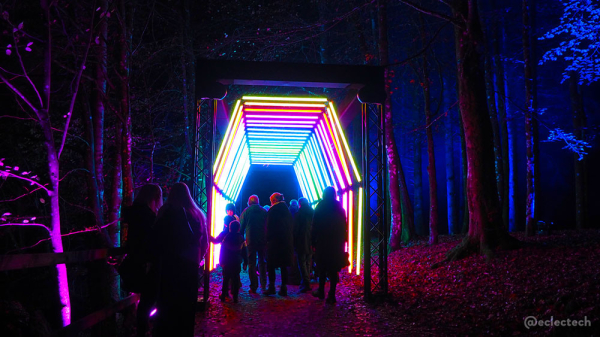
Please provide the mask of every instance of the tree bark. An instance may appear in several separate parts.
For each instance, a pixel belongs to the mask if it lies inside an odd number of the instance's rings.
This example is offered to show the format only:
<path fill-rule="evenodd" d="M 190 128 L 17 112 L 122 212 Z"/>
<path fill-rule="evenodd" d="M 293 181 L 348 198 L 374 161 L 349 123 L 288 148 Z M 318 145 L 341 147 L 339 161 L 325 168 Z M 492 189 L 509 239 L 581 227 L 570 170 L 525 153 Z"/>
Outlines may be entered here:
<path fill-rule="evenodd" d="M 500 130 L 495 93 L 494 77 L 492 63 L 492 58 L 490 54 L 486 52 L 485 59 L 485 81 L 489 111 L 489 117 L 491 121 L 493 136 L 493 142 L 495 158 L 495 173 L 497 185 L 498 195 L 501 205 L 502 205 L 504 198 L 504 192 L 503 188 L 504 186 L 503 163 L 501 143 Z"/>
<path fill-rule="evenodd" d="M 473 252 L 479 252 L 489 257 L 493 255 L 493 249 L 499 246 L 510 247 L 513 240 L 502 227 L 500 208 L 494 175 L 495 170 L 494 163 L 493 138 L 486 97 L 485 84 L 485 77 L 481 63 L 482 56 L 480 46 L 483 46 L 483 33 L 479 16 L 476 0 L 457 1 L 453 11 L 454 17 L 458 20 L 465 18 L 462 25 L 455 25 L 455 33 L 457 48 L 457 64 L 459 87 L 459 100 L 464 128 L 467 151 L 468 173 L 467 192 L 469 211 L 469 227 L 468 234 L 462 243 L 448 252 L 446 260 L 453 260 L 462 258 Z"/>
<path fill-rule="evenodd" d="M 390 88 L 389 82 L 391 78 L 387 68 L 385 72 L 386 83 L 385 87 L 386 93 L 386 100 L 384 104 L 385 124 L 384 130 L 386 139 L 386 148 L 388 161 L 390 198 L 392 214 L 390 242 L 390 247 L 393 252 L 401 248 L 402 232 L 402 197 L 400 191 L 400 186 L 399 173 L 402 169 L 394 135 Z M 378 0 L 378 7 L 379 37 L 379 47 L 380 65 L 384 66 L 388 64 L 388 51 L 387 20 L 387 0 Z"/>
<path fill-rule="evenodd" d="M 43 105 L 37 112 L 38 119 L 44 135 L 44 144 L 47 152 L 48 168 L 50 187 L 48 190 L 50 206 L 50 223 L 51 241 L 53 252 L 58 253 L 63 253 L 63 249 L 60 212 L 59 175 L 59 160 L 53 136 L 53 133 L 49 115 L 50 109 L 52 62 L 52 52 L 51 13 L 50 4 L 45 0 L 41 0 L 40 4 L 43 11 L 47 32 L 47 37 L 45 45 L 43 67 L 44 70 L 43 81 L 42 101 Z M 57 273 L 58 293 L 61 305 L 61 314 L 63 326 L 71 324 L 71 312 L 70 295 L 66 265 L 59 263 L 56 267 Z"/>
<path fill-rule="evenodd" d="M 445 89 L 444 94 L 444 106 L 449 109 L 445 118 L 445 135 L 444 139 L 445 151 L 446 190 L 447 202 L 448 233 L 451 235 L 459 232 L 458 225 L 458 213 L 456 201 L 455 174 L 454 167 L 453 130 L 453 126 L 450 107 L 451 107 L 450 90 Z M 443 85 L 447 87 L 446 80 Z"/>
<path fill-rule="evenodd" d="M 539 150 L 539 142 L 537 116 L 537 97 L 536 93 L 534 43 L 532 37 L 532 16 L 535 6 L 535 0 L 523 0 L 522 4 L 523 26 L 523 30 L 524 74 L 526 99 L 525 122 L 526 153 L 527 163 L 527 170 L 526 181 L 527 185 L 526 208 L 526 236 L 533 236 L 536 230 L 537 214 L 537 194 L 539 182 L 539 170 L 538 166 Z"/>
<path fill-rule="evenodd" d="M 414 166 L 413 170 L 414 178 L 414 218 L 415 228 L 418 235 L 426 235 L 427 231 L 425 228 L 423 218 L 423 193 L 422 170 L 422 158 L 421 148 L 422 144 L 421 141 L 422 135 L 417 131 L 414 137 L 414 157 L 413 162 Z"/>
<path fill-rule="evenodd" d="M 581 230 L 588 227 L 588 207 L 587 192 L 588 186 L 586 180 L 587 167 L 586 158 L 580 159 L 578 153 L 574 153 L 575 193 L 576 229 Z M 569 80 L 569 87 L 573 117 L 574 136 L 580 140 L 585 140 L 586 119 L 577 73 L 571 72 Z"/>
<path fill-rule="evenodd" d="M 430 83 L 428 67 L 426 56 L 424 56 L 422 68 L 423 74 L 421 86 L 423 90 L 426 129 L 428 164 L 427 168 L 429 185 L 429 245 L 438 244 L 438 214 L 437 191 L 437 185 L 433 136 L 432 125 L 431 97 L 430 90 Z M 421 16 L 421 28 L 424 29 L 424 23 Z M 421 36 L 425 37 L 424 32 Z"/>
<path fill-rule="evenodd" d="M 94 148 L 94 157 L 96 181 L 100 208 L 100 213 L 104 214 L 104 206 L 105 202 L 104 197 L 105 190 L 104 177 L 104 128 L 106 91 L 107 85 L 106 77 L 107 75 L 107 35 L 108 29 L 107 16 L 102 16 L 99 20 L 97 25 L 98 29 L 98 43 L 95 49 L 96 60 L 95 77 L 95 89 L 93 93 L 94 108 L 92 118 L 93 126 Z M 98 3 L 101 13 L 105 13 L 108 9 L 108 0 L 100 0 Z"/>
<path fill-rule="evenodd" d="M 462 178 L 463 204 L 464 202 L 463 211 L 463 215 L 461 229 L 461 233 L 465 234 L 468 232 L 469 224 L 469 213 L 468 202 L 467 189 L 468 173 L 467 154 L 463 123 L 461 117 L 459 121 L 461 140 L 461 168 Z"/>
<path fill-rule="evenodd" d="M 132 171 L 132 161 L 131 157 L 132 149 L 132 131 L 129 88 L 130 76 L 129 70 L 130 64 L 132 11 L 130 7 L 126 5 L 124 0 L 119 1 L 120 19 L 120 43 L 119 65 L 118 69 L 120 80 L 120 105 L 121 115 L 123 123 L 122 127 L 121 158 L 123 186 L 122 192 L 123 204 L 128 207 L 133 204 L 134 186 Z M 118 241 L 112 241 L 116 244 L 121 241 L 118 237 Z"/>
<path fill-rule="evenodd" d="M 500 52 L 500 40 L 504 38 L 504 18 L 500 22 L 497 18 L 497 14 L 493 16 L 495 17 L 492 21 L 492 37 L 493 35 L 492 48 L 493 60 L 496 76 L 497 104 L 500 129 L 501 146 L 502 170 L 503 181 L 502 188 L 502 210 L 503 226 L 510 229 L 510 210 L 512 206 L 514 214 L 514 208 L 513 206 L 514 198 L 511 200 L 509 184 L 509 156 L 508 129 L 506 91 L 505 87 L 506 85 L 504 65 Z M 494 11 L 500 10 L 496 5 L 496 1 L 492 0 L 492 7 Z M 499 25 L 502 25 L 502 35 L 500 32 Z"/>

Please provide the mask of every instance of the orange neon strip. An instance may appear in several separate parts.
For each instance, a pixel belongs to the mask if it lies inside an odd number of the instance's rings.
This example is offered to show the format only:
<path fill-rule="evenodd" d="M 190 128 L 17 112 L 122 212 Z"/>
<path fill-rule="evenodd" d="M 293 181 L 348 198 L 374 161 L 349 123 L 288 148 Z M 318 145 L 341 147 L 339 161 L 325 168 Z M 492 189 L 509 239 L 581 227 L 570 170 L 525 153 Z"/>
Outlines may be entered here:
<path fill-rule="evenodd" d="M 232 133 L 231 133 L 233 126 L 236 122 L 241 116 L 242 107 L 240 105 L 240 100 L 238 100 L 234 111 L 234 115 L 228 126 L 223 140 L 216 160 L 213 166 L 213 173 L 216 172 L 216 169 L 219 165 L 223 155 L 224 151 L 224 147 L 228 144 L 233 141 Z"/>
<path fill-rule="evenodd" d="M 341 165 L 344 171 L 348 184 L 348 186 L 352 184 L 344 154 L 341 149 L 337 136 L 329 122 L 329 118 L 325 118 L 326 123 L 331 134 L 332 134 L 332 138 L 337 151 L 337 153 L 341 161 Z"/>
<path fill-rule="evenodd" d="M 350 273 L 352 272 L 353 262 L 353 193 L 351 189 L 348 193 L 348 204 L 349 202 L 348 209 L 348 231 L 349 235 L 348 244 L 349 250 L 348 248 L 349 260 L 350 264 L 348 268 L 348 272 Z"/>

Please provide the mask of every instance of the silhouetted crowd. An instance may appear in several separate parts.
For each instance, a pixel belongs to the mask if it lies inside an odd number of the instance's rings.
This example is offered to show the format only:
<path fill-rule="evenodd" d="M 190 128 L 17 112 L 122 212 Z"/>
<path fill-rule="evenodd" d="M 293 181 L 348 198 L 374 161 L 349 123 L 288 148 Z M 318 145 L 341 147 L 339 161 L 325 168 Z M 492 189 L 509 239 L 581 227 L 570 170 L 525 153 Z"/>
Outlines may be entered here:
<path fill-rule="evenodd" d="M 258 195 L 249 196 L 248 204 L 239 217 L 235 214 L 235 205 L 227 204 L 222 233 L 215 237 L 209 236 L 207 218 L 191 197 L 188 186 L 179 182 L 172 187 L 163 206 L 162 191 L 158 185 L 150 184 L 143 186 L 136 197 L 132 206 L 123 210 L 123 222 L 128 224 L 126 246 L 129 260 L 140 266 L 143 274 L 133 291 L 140 293 L 137 315 L 137 336 L 146 336 L 148 329 L 148 321 L 152 308 L 156 306 L 155 336 L 193 336 L 198 288 L 198 268 L 208 249 L 208 241 L 220 245 L 220 263 L 223 279 L 220 301 L 229 301 L 233 296 L 233 302 L 238 303 L 241 284 L 240 275 L 242 269 L 248 269 L 251 294 L 257 294 L 260 281 L 262 295 L 288 296 L 288 268 L 292 266 L 295 255 L 301 280 L 299 292 L 304 293 L 311 290 L 310 281 L 312 274 L 318 276 L 319 286 L 312 294 L 320 299 L 325 299 L 325 285 L 328 277 L 330 285 L 326 303 L 334 304 L 339 271 L 349 263 L 345 250 L 347 219 L 341 203 L 336 200 L 336 190 L 332 187 L 325 188 L 322 199 L 313 210 L 307 198 L 291 200 L 289 206 L 285 203 L 283 194 L 275 192 L 270 197 L 270 206 L 260 207 Z M 281 283 L 278 292 L 275 287 L 276 269 L 280 269 Z"/>

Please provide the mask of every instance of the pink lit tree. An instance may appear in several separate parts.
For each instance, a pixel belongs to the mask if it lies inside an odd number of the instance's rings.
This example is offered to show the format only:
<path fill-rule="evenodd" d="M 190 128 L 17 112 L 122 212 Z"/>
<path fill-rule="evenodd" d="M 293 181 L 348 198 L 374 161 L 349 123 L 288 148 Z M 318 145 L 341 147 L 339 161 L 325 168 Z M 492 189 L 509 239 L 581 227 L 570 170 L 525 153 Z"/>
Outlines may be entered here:
<path fill-rule="evenodd" d="M 39 6 L 44 22 L 31 22 L 31 26 L 42 25 L 40 37 L 36 37 L 26 29 L 28 22 L 12 23 L 9 12 L 3 11 L 2 16 L 3 23 L 12 29 L 8 43 L 3 43 L 5 57 L 9 61 L 1 63 L 0 72 L 0 83 L 3 90 L 8 90 L 14 97 L 24 114 L 32 114 L 43 135 L 43 142 L 47 169 L 48 183 L 42 184 L 36 176 L 30 176 L 29 172 L 19 172 L 18 167 L 7 166 L 6 160 L 0 161 L 1 168 L 0 175 L 6 179 L 13 178 L 18 179 L 37 187 L 30 192 L 42 190 L 47 194 L 50 212 L 50 218 L 47 224 L 29 223 L 31 219 L 17 223 L 11 222 L 9 218 L 3 217 L 6 223 L 2 225 L 30 225 L 41 226 L 47 229 L 52 248 L 55 253 L 63 252 L 59 187 L 60 183 L 60 158 L 65 146 L 81 80 L 84 75 L 90 47 L 94 42 L 92 26 L 85 35 L 67 36 L 69 43 L 80 48 L 81 53 L 77 53 L 73 61 L 75 69 L 71 71 L 73 75 L 71 83 L 67 111 L 56 109 L 52 93 L 56 90 L 53 85 L 53 69 L 54 53 L 57 48 L 53 40 L 58 23 L 62 20 L 60 14 L 64 8 L 58 8 L 56 2 L 41 0 Z M 65 263 L 56 266 L 57 274 L 58 292 L 61 304 L 62 324 L 66 326 L 71 323 L 71 307 L 67 271 Z M 62 130 L 58 130 L 60 135 L 57 140 L 55 126 L 58 115 L 63 115 Z M 34 57 L 28 55 L 42 56 L 42 63 L 37 67 L 33 67 Z M 91 7 L 88 14 L 92 16 L 91 23 L 96 13 Z M 10 158 L 11 164 L 16 164 L 20 159 Z M 41 52 L 30 53 L 36 48 L 40 48 Z M 64 30 L 62 34 L 69 35 Z"/>

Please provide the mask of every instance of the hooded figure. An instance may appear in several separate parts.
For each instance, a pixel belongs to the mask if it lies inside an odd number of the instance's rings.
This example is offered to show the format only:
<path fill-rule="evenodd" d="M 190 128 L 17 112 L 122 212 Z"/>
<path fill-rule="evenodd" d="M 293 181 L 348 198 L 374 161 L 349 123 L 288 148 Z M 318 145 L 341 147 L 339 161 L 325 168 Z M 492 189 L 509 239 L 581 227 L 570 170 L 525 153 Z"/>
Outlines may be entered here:
<path fill-rule="evenodd" d="M 340 202 L 335 199 L 336 193 L 334 187 L 326 187 L 323 193 L 323 198 L 316 207 L 313 219 L 312 228 L 312 241 L 315 248 L 317 269 L 319 274 L 319 288 L 312 295 L 324 299 L 324 289 L 327 276 L 330 280 L 330 287 L 327 302 L 332 304 L 336 302 L 335 297 L 336 286 L 339 281 L 339 277 L 338 273 L 343 267 L 348 265 L 348 258 L 345 252 L 345 243 L 347 239 L 346 225 L 346 217 L 345 212 Z"/>
<path fill-rule="evenodd" d="M 276 192 L 271 195 L 270 200 L 272 204 L 267 215 L 267 265 L 269 281 L 269 288 L 265 294 L 270 295 L 275 294 L 275 268 L 281 268 L 281 276 L 282 282 L 279 293 L 280 296 L 287 296 L 287 288 L 288 278 L 287 267 L 292 266 L 293 254 L 293 218 L 287 206 L 283 200 L 283 195 Z"/>
<path fill-rule="evenodd" d="M 311 233 L 311 229 L 314 212 L 307 198 L 299 198 L 300 207 L 294 218 L 294 247 L 297 255 L 298 263 L 298 267 L 301 277 L 300 292 L 306 292 L 310 290 L 310 273 L 312 262 Z"/>

